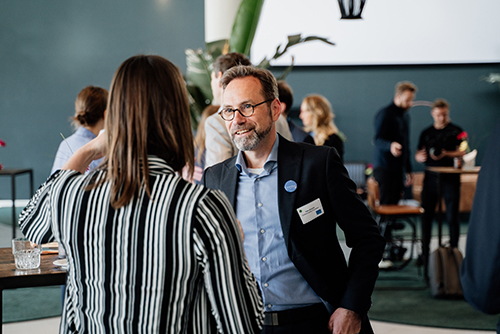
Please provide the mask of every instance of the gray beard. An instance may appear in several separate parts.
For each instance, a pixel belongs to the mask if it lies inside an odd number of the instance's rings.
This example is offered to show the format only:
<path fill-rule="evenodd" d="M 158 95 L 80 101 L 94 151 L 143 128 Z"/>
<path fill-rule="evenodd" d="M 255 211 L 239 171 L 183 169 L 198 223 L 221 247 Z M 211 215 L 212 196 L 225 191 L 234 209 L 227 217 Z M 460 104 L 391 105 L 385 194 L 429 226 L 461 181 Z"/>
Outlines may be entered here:
<path fill-rule="evenodd" d="M 238 149 L 242 151 L 249 151 L 253 149 L 260 144 L 260 143 L 270 132 L 272 128 L 272 123 L 270 123 L 269 127 L 265 129 L 260 133 L 257 133 L 254 129 L 252 136 L 248 138 L 238 138 L 234 135 L 232 135 L 232 139 Z"/>

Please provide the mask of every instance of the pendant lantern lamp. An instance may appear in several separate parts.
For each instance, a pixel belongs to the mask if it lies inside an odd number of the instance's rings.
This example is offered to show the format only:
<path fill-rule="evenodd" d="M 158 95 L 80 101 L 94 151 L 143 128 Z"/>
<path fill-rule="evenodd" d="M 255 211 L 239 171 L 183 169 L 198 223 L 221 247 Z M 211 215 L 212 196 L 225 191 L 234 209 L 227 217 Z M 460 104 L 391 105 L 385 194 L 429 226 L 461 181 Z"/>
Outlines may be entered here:
<path fill-rule="evenodd" d="M 363 8 L 365 4 L 366 0 L 338 0 L 339 5 L 341 13 L 341 19 L 359 19 L 363 18 L 361 16 Z"/>

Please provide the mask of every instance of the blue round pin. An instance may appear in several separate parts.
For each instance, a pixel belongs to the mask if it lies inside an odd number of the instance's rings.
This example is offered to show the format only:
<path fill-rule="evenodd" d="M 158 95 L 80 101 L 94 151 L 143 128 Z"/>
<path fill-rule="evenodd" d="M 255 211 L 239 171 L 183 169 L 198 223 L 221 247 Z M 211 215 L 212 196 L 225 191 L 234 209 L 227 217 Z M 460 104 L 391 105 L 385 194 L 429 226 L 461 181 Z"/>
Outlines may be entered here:
<path fill-rule="evenodd" d="M 286 182 L 284 187 L 286 191 L 290 193 L 294 192 L 297 188 L 297 183 L 295 181 L 291 180 L 290 180 Z"/>

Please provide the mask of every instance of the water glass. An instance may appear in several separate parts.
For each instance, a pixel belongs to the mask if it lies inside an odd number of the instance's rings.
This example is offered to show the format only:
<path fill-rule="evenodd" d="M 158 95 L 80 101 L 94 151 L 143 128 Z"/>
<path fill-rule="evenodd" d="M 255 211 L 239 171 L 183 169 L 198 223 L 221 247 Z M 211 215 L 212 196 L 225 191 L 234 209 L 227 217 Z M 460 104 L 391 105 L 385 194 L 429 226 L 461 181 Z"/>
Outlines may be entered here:
<path fill-rule="evenodd" d="M 12 240 L 12 250 L 15 260 L 16 269 L 27 270 L 39 268 L 40 264 L 40 257 L 42 250 L 41 244 L 36 244 L 32 242 L 26 238 L 17 238 Z"/>

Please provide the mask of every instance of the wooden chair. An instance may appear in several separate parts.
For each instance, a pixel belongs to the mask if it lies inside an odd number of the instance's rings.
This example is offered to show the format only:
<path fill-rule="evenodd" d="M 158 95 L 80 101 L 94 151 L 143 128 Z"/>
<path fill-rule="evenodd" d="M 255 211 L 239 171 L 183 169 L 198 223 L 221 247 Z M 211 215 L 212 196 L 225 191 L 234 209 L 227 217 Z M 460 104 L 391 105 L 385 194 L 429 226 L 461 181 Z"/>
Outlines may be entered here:
<path fill-rule="evenodd" d="M 368 205 L 372 213 L 375 217 L 378 223 L 382 234 L 386 239 L 386 251 L 392 252 L 396 250 L 404 251 L 403 242 L 411 242 L 409 257 L 404 259 L 401 253 L 401 259 L 391 267 L 385 269 L 389 270 L 398 270 L 404 268 L 412 260 L 415 245 L 418 241 L 417 236 L 417 230 L 415 220 L 417 220 L 424 211 L 421 206 L 393 204 L 395 205 L 381 205 L 379 202 L 379 187 L 377 182 L 373 177 L 367 178 L 367 197 Z"/>

